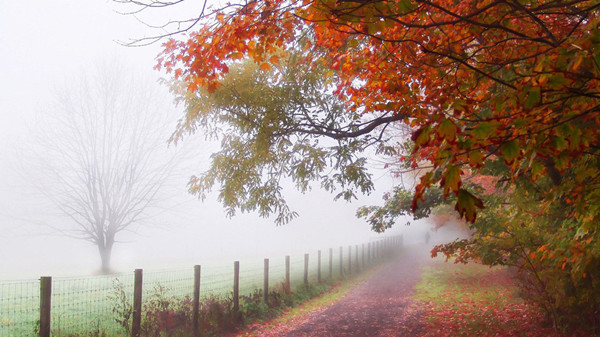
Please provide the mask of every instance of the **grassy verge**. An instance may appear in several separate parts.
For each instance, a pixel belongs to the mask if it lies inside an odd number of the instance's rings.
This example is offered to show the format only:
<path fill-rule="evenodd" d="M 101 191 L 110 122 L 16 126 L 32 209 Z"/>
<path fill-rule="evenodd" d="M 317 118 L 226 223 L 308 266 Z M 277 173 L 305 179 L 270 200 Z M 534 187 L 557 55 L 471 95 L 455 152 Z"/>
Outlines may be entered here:
<path fill-rule="evenodd" d="M 426 325 L 424 336 L 562 336 L 558 333 L 545 325 L 542 313 L 533 306 L 527 303 L 518 296 L 518 289 L 513 281 L 511 274 L 506 268 L 496 267 L 492 268 L 474 263 L 466 265 L 436 261 L 433 266 L 427 267 L 422 274 L 422 279 L 416 287 L 415 304 L 425 310 L 424 317 Z"/>

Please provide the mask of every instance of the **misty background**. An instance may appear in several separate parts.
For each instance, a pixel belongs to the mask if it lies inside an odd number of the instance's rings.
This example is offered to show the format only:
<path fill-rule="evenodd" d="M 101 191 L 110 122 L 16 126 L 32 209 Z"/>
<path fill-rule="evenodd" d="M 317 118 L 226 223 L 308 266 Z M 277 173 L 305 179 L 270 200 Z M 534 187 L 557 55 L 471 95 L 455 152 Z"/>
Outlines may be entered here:
<path fill-rule="evenodd" d="M 75 79 L 102 63 L 116 62 L 155 84 L 163 74 L 152 70 L 161 48 L 161 42 L 142 47 L 125 47 L 115 42 L 155 35 L 156 31 L 144 25 L 131 16 L 121 15 L 115 11 L 126 10 L 111 1 L 52 0 L 0 1 L 0 279 L 36 278 L 42 275 L 60 276 L 89 274 L 98 271 L 100 262 L 97 248 L 88 242 L 66 237 L 49 228 L 70 219 L 60 217 L 40 189 L 52 193 L 44 186 L 45 174 L 44 160 L 34 154 L 43 151 L 38 137 L 53 128 L 49 114 L 57 93 L 74 84 Z M 147 219 L 132 231 L 122 233 L 113 251 L 112 268 L 117 271 L 129 271 L 135 268 L 167 268 L 218 261 L 230 262 L 235 259 L 273 257 L 362 243 L 387 235 L 405 233 L 405 242 L 421 242 L 429 225 L 424 222 L 411 221 L 411 226 L 405 226 L 406 219 L 384 234 L 373 233 L 366 222 L 355 217 L 356 208 L 363 205 L 382 204 L 382 196 L 397 182 L 383 169 L 374 168 L 375 192 L 351 203 L 333 201 L 333 195 L 313 187 L 312 191 L 302 194 L 289 187 L 284 193 L 291 208 L 300 216 L 285 226 L 276 226 L 270 218 L 262 218 L 253 213 L 227 218 L 220 203 L 211 195 L 203 202 L 188 194 L 186 184 L 190 175 L 200 173 L 209 162 L 209 157 L 217 144 L 205 142 L 202 135 L 189 136 L 177 150 L 167 144 L 168 135 L 164 137 L 165 156 L 171 151 L 184 151 L 186 155 L 173 174 L 161 203 Z M 182 19 L 177 14 L 200 10 L 180 7 L 141 15 L 143 20 L 154 25 L 170 19 Z M 167 88 L 162 86 L 160 95 L 167 103 L 164 112 L 172 132 L 183 108 L 172 105 Z M 188 7 L 203 3 L 188 1 Z"/>

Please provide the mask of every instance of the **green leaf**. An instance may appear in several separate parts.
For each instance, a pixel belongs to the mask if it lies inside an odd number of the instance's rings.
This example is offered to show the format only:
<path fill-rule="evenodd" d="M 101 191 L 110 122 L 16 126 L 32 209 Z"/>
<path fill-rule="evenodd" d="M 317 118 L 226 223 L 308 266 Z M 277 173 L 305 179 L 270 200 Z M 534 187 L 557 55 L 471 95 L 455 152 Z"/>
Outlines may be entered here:
<path fill-rule="evenodd" d="M 531 165 L 531 171 L 532 177 L 535 181 L 536 180 L 545 172 L 545 166 L 539 162 L 537 161 L 533 161 Z"/>
<path fill-rule="evenodd" d="M 568 168 L 569 168 L 571 164 L 570 160 L 571 158 L 567 152 L 561 152 L 559 155 L 554 157 L 555 164 L 557 169 L 561 172 L 562 172 Z"/>
<path fill-rule="evenodd" d="M 428 143 L 430 139 L 430 136 L 431 128 L 427 125 L 423 127 L 414 132 L 412 136 L 412 140 L 415 142 L 415 146 L 418 147 Z"/>
<path fill-rule="evenodd" d="M 463 100 L 457 99 L 459 100 L 454 101 L 452 105 L 452 106 L 455 112 L 456 111 L 461 112 L 466 110 L 465 108 L 466 102 Z"/>
<path fill-rule="evenodd" d="M 439 124 L 438 128 L 438 132 L 442 138 L 443 138 L 450 142 L 454 142 L 458 129 L 456 125 L 450 120 L 449 119 L 445 119 Z"/>
<path fill-rule="evenodd" d="M 500 150 L 506 163 L 509 164 L 513 163 L 519 156 L 520 154 L 520 150 L 518 142 L 516 140 L 512 140 L 501 145 Z"/>
<path fill-rule="evenodd" d="M 578 130 L 574 130 L 570 136 L 568 137 L 569 141 L 569 146 L 570 150 L 575 150 L 579 148 L 581 144 L 581 130 L 577 129 Z"/>
<path fill-rule="evenodd" d="M 568 79 L 564 77 L 564 75 L 560 73 L 556 73 L 548 78 L 548 86 L 552 89 L 556 90 L 561 89 L 568 85 L 569 84 L 569 80 Z"/>
<path fill-rule="evenodd" d="M 490 122 L 480 122 L 476 127 L 471 130 L 471 134 L 474 138 L 479 139 L 485 139 L 490 137 L 497 130 L 498 126 L 496 123 Z"/>
<path fill-rule="evenodd" d="M 524 98 L 525 96 L 524 108 L 528 110 L 531 109 L 539 103 L 541 99 L 541 95 L 540 88 L 538 87 L 528 87 L 524 89 Z"/>
<path fill-rule="evenodd" d="M 464 189 L 459 189 L 457 196 L 457 201 L 455 206 L 455 210 L 458 211 L 460 216 L 465 218 L 468 221 L 472 223 L 476 220 L 477 212 L 477 208 L 481 209 L 485 208 L 482 201 Z"/>
<path fill-rule="evenodd" d="M 459 140 L 459 145 L 461 149 L 470 150 L 475 144 L 474 140 L 470 138 L 467 138 L 460 141 Z"/>
<path fill-rule="evenodd" d="M 481 167 L 481 166 L 483 162 L 483 155 L 478 151 L 472 151 L 468 153 L 469 160 L 469 164 L 474 167 Z"/>
<path fill-rule="evenodd" d="M 526 127 L 531 123 L 531 121 L 524 118 L 518 118 L 514 121 L 513 126 L 514 128 L 519 129 Z"/>
<path fill-rule="evenodd" d="M 559 125 L 556 128 L 557 133 L 562 136 L 569 137 L 574 131 L 574 130 L 573 126 L 569 123 L 563 123 Z"/>
<path fill-rule="evenodd" d="M 552 146 L 558 151 L 566 149 L 568 145 L 564 137 L 560 136 L 552 136 L 551 141 Z"/>
<path fill-rule="evenodd" d="M 417 7 L 417 4 L 413 2 L 415 1 L 409 0 L 402 0 L 398 1 L 397 5 L 401 14 L 402 12 L 403 14 L 411 11 Z"/>

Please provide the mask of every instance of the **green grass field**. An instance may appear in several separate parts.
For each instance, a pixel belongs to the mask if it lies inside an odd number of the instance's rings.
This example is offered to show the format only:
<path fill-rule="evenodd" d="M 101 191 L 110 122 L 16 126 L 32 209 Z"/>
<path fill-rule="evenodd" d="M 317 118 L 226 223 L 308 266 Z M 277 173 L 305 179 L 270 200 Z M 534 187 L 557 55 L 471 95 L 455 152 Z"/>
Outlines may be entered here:
<path fill-rule="evenodd" d="M 104 331 L 111 336 L 118 336 L 123 332 L 114 319 L 112 309 L 115 303 L 111 296 L 114 292 L 116 281 L 121 283 L 128 299 L 132 300 L 134 273 L 100 276 L 57 278 L 52 279 L 52 310 L 51 321 L 53 336 L 68 336 L 72 334 L 85 334 L 96 331 Z M 39 280 L 28 280 L 24 281 L 0 281 L 0 337 L 36 336 L 36 325 L 39 318 L 40 289 Z M 188 269 L 144 271 L 143 298 L 150 298 L 158 284 L 168 290 L 166 296 L 182 298 L 193 294 L 193 266 Z M 227 296 L 233 291 L 233 262 L 229 265 L 202 265 L 201 288 L 201 298 L 212 295 Z M 263 285 L 264 267 L 263 260 L 240 261 L 240 295 L 249 294 L 255 289 L 262 289 Z M 275 259 L 270 259 L 269 278 L 270 288 L 274 289 L 282 284 L 285 278 L 285 260 L 283 256 Z M 292 288 L 303 284 L 304 264 L 304 255 L 291 256 L 290 263 Z M 312 252 L 309 256 L 309 282 L 317 282 L 317 252 Z M 323 251 L 321 269 L 323 280 L 329 276 L 329 260 L 328 251 Z M 339 277 L 339 253 L 334 249 L 333 264 L 333 277 Z M 344 258 L 344 269 L 348 261 Z"/>

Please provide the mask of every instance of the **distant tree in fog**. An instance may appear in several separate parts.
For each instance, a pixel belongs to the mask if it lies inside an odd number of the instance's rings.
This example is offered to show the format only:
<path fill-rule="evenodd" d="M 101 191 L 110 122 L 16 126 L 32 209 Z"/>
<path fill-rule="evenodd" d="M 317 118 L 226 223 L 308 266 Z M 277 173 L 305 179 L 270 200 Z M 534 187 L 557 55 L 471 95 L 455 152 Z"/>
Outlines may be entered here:
<path fill-rule="evenodd" d="M 166 141 L 173 126 L 167 120 L 165 110 L 170 108 L 154 82 L 142 80 L 123 67 L 109 67 L 105 66 L 87 74 L 66 86 L 56 97 L 54 104 L 44 110 L 45 130 L 41 135 L 39 160 L 42 164 L 41 181 L 38 187 L 62 216 L 66 216 L 70 221 L 53 228 L 62 234 L 91 242 L 98 248 L 101 260 L 101 272 L 109 273 L 112 250 L 118 234 L 126 230 L 133 230 L 133 225 L 145 225 L 144 219 L 160 204 L 160 195 L 174 169 L 177 155 L 168 149 Z"/>

